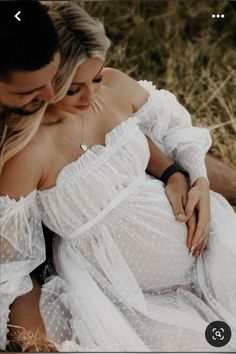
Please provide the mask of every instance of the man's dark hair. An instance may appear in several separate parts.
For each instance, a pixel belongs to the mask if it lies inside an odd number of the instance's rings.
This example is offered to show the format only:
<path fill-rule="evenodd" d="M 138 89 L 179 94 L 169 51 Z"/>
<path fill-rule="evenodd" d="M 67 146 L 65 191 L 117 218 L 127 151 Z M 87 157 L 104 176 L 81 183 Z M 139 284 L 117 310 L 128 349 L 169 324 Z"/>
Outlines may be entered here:
<path fill-rule="evenodd" d="M 58 38 L 52 22 L 45 6 L 35 0 L 31 1 L 0 1 L 0 79 L 7 82 L 10 78 L 10 74 L 14 71 L 33 71 L 44 67 L 52 61 L 55 53 L 59 51 Z M 15 18 L 15 14 L 20 11 L 22 12 L 19 14 L 20 22 Z"/>

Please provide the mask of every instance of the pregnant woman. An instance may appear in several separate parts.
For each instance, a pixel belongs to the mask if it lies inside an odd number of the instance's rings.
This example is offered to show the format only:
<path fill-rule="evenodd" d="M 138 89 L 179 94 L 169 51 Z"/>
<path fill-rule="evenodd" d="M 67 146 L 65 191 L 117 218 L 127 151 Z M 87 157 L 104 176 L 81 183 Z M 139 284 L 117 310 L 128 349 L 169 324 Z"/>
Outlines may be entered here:
<path fill-rule="evenodd" d="M 3 257 L 16 260 L 23 256 L 22 269 L 18 267 L 15 281 L 6 279 L 6 294 L 12 293 L 10 287 L 27 286 L 27 266 L 43 252 L 41 221 L 58 235 L 53 247 L 54 261 L 58 276 L 52 276 L 44 285 L 40 302 L 40 308 L 48 337 L 55 342 L 59 350 L 65 349 L 65 343 L 70 343 L 70 351 L 82 350 L 114 351 L 217 351 L 205 340 L 205 329 L 210 322 L 218 320 L 227 322 L 232 332 L 231 340 L 222 351 L 232 351 L 236 349 L 236 218 L 234 211 L 225 199 L 218 194 L 209 191 L 204 158 L 211 141 L 207 129 L 193 127 L 188 112 L 169 91 L 156 89 L 152 83 L 144 81 L 138 83 L 119 71 L 103 67 L 108 42 L 101 24 L 90 18 L 86 12 L 75 4 L 56 2 L 49 5 L 51 15 L 58 33 L 62 53 L 64 72 L 74 72 L 68 80 L 66 96 L 48 108 L 42 117 L 33 137 L 21 152 L 6 162 L 2 173 L 1 222 Z M 176 221 L 169 201 L 166 196 L 164 183 L 145 173 L 150 157 L 150 150 L 146 135 L 165 153 L 189 173 L 191 186 L 188 197 L 191 202 L 188 208 L 190 218 L 198 208 L 198 217 L 204 224 L 205 230 L 198 223 L 193 238 L 188 238 L 187 224 Z M 101 32 L 98 43 L 91 42 L 92 34 Z M 211 218 L 208 241 L 208 222 L 211 209 Z M 56 84 L 60 87 L 60 76 Z M 5 301 L 10 303 L 10 296 Z"/>

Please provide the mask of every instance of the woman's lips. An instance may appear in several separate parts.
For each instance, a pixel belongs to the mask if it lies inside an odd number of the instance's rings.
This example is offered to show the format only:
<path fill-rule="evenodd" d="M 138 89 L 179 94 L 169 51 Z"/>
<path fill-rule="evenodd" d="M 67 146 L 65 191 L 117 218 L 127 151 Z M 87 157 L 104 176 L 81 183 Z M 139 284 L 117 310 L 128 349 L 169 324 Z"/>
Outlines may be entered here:
<path fill-rule="evenodd" d="M 92 103 L 91 102 L 86 105 L 79 105 L 76 107 L 82 110 L 85 110 L 91 107 Z"/>

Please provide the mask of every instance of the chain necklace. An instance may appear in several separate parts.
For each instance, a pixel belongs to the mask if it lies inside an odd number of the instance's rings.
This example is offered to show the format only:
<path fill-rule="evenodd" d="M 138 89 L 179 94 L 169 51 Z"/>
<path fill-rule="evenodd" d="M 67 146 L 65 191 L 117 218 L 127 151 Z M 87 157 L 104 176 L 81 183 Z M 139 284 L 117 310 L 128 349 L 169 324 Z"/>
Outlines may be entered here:
<path fill-rule="evenodd" d="M 65 135 L 77 143 L 81 144 L 80 145 L 80 147 L 83 151 L 87 151 L 88 149 L 87 145 L 83 142 L 84 129 L 83 114 L 82 117 L 82 133 L 81 140 L 79 141 L 64 130 L 60 124 L 59 127 L 62 131 L 63 131 Z"/>

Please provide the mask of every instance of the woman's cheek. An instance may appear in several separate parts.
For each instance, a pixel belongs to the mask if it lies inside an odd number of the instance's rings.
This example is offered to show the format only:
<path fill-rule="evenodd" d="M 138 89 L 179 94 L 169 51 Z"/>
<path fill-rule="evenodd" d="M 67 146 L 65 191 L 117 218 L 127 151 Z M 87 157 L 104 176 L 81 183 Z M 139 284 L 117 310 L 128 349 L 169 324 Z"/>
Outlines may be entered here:
<path fill-rule="evenodd" d="M 101 81 L 100 83 L 96 84 L 94 92 L 98 92 L 101 88 L 103 84 Z"/>
<path fill-rule="evenodd" d="M 71 96 L 66 95 L 60 102 L 61 104 L 66 105 L 73 105 L 74 99 L 74 98 L 75 97 Z"/>

